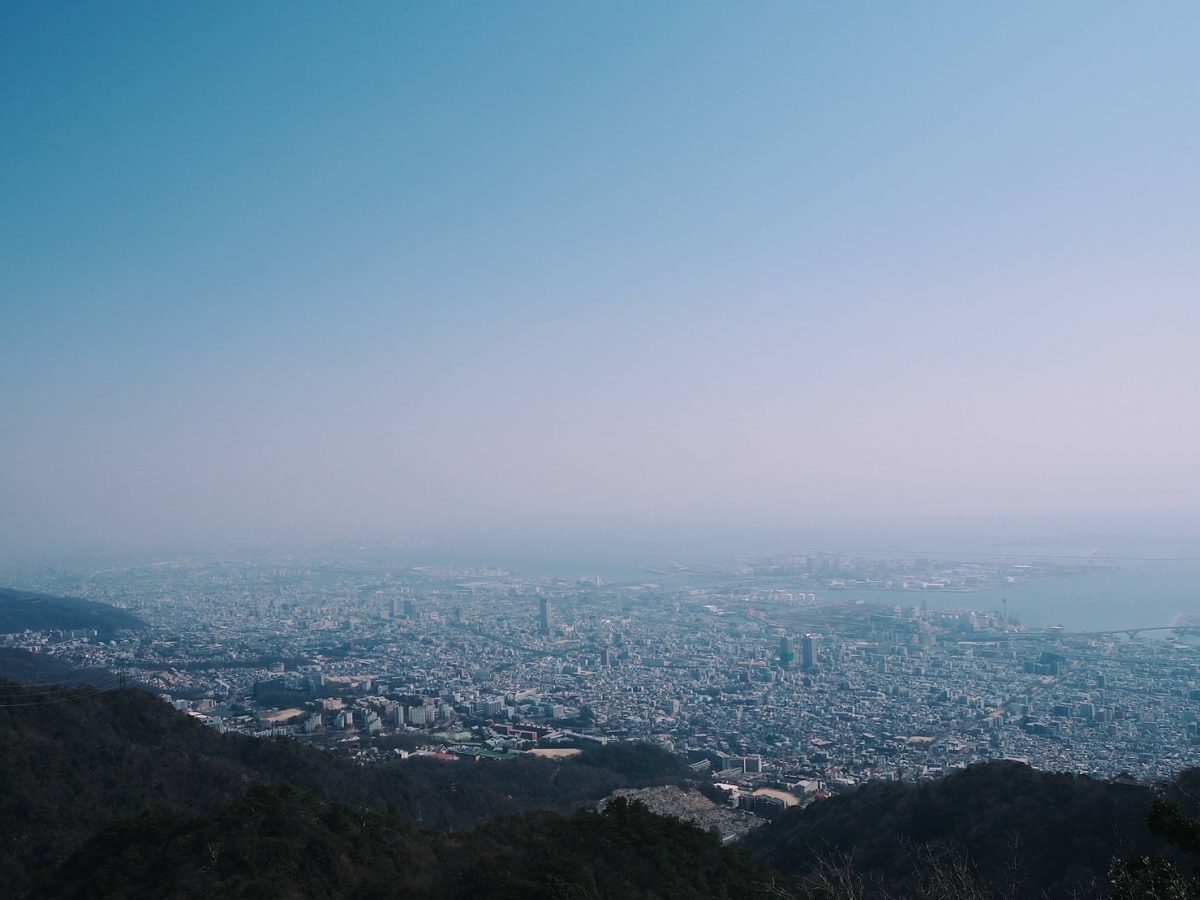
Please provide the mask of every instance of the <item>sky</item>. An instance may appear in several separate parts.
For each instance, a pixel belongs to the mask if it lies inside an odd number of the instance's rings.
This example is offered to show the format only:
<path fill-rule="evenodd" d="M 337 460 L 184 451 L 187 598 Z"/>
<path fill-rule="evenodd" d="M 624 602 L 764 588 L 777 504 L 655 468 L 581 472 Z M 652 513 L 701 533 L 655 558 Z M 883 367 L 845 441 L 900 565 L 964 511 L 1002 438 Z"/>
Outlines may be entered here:
<path fill-rule="evenodd" d="M 0 7 L 0 554 L 188 539 L 227 533 L 422 535 L 498 531 L 537 535 L 746 528 L 764 534 L 880 520 L 1178 515 L 1200 510 L 1200 453 L 1200 5 L 1180 3 L 318 3 L 88 4 L 37 2 Z"/>

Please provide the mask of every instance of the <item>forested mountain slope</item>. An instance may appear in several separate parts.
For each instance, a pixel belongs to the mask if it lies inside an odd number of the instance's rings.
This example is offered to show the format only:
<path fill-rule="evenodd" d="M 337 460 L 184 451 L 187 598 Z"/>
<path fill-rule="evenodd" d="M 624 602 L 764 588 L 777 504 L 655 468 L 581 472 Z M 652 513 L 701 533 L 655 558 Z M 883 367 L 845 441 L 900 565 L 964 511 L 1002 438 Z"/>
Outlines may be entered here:
<path fill-rule="evenodd" d="M 1114 856 L 1172 852 L 1146 828 L 1146 820 L 1154 794 L 1150 786 L 1094 780 L 1085 776 L 1041 772 L 1017 761 L 976 765 L 929 783 L 874 783 L 823 802 L 787 811 L 767 827 L 752 832 L 741 845 L 763 863 L 791 873 L 804 874 L 830 858 L 849 862 L 860 877 L 894 889 L 917 882 L 932 858 L 949 855 L 966 859 L 986 882 L 1036 896 L 1045 891 L 1057 897 L 1103 885 Z M 1185 792 L 1198 778 L 1188 773 L 1172 792 L 1186 802 Z"/>
<path fill-rule="evenodd" d="M 598 749 L 561 763 L 526 756 L 513 761 L 451 762 L 420 758 L 365 767 L 289 740 L 262 740 L 231 734 L 222 735 L 140 691 L 46 690 L 0 682 L 0 884 L 28 885 L 35 871 L 61 861 L 93 833 L 117 819 L 153 810 L 188 815 L 217 813 L 256 785 L 287 786 L 350 808 L 389 813 L 404 822 L 436 828 L 467 828 L 500 816 L 535 810 L 568 811 L 594 803 L 618 787 L 666 783 L 687 770 L 676 757 L 642 744 Z"/>
<path fill-rule="evenodd" d="M 8 588 L 0 588 L 0 635 L 30 630 L 39 631 L 81 629 L 94 629 L 103 634 L 108 635 L 122 629 L 144 628 L 144 622 L 128 611 L 107 604 L 76 598 L 62 597 Z"/>
<path fill-rule="evenodd" d="M 1039 772 L 1017 763 L 982 764 L 926 784 L 875 784 L 786 813 L 729 849 L 695 828 L 620 802 L 601 814 L 584 810 L 617 787 L 682 781 L 689 773 L 677 757 L 644 745 L 610 745 L 561 762 L 525 757 L 511 761 L 451 762 L 422 758 L 363 766 L 296 742 L 221 735 L 142 691 L 38 690 L 0 681 L 0 881 L 6 896 L 75 897 L 487 897 L 789 897 L 831 900 L 871 897 L 1109 897 L 1114 859 L 1125 859 L 1122 900 L 1142 896 L 1143 857 L 1175 861 L 1160 881 L 1184 885 L 1191 857 L 1175 848 L 1200 845 L 1177 837 L 1189 819 L 1171 833 L 1146 827 L 1155 796 L 1161 795 L 1194 813 L 1191 797 L 1200 796 L 1200 773 L 1192 772 L 1161 788 Z"/>

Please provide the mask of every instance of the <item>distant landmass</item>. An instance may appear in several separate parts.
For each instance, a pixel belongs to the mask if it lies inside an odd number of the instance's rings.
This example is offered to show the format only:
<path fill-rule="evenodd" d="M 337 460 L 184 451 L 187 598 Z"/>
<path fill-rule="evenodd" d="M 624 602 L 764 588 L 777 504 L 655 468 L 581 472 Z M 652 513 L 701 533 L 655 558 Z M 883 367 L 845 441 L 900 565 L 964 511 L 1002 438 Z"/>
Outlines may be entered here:
<path fill-rule="evenodd" d="M 110 635 L 123 629 L 136 629 L 146 627 L 142 620 L 128 611 L 106 604 L 78 598 L 56 596 L 9 588 L 0 588 L 0 634 L 9 634 L 27 630 L 44 631 L 94 630 L 103 635 Z"/>

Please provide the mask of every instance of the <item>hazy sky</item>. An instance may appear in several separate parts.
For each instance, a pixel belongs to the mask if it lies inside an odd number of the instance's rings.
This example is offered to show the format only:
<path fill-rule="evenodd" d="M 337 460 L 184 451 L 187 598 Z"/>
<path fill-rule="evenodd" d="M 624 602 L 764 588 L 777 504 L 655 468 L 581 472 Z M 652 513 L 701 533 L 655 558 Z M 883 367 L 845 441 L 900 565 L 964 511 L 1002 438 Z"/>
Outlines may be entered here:
<path fill-rule="evenodd" d="M 104 540 L 138 542 L 230 529 L 420 533 L 459 529 L 659 526 L 843 521 L 908 513 L 939 517 L 1200 508 L 1200 4 L 1038 3 L 288 3 L 4 4 L 0 25 L 0 540 L 12 549 Z"/>

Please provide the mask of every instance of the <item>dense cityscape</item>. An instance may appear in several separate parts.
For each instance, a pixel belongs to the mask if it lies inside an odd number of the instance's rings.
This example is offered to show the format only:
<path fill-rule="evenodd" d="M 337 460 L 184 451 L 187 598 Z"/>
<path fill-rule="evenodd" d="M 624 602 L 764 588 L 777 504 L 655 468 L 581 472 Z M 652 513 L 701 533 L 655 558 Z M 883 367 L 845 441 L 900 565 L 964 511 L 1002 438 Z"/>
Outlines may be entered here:
<path fill-rule="evenodd" d="M 752 810 L 766 812 L 865 781 L 929 779 L 980 760 L 1019 759 L 1043 769 L 1150 779 L 1167 777 L 1199 761 L 1200 649 L 1188 642 L 1186 626 L 1158 635 L 1071 632 L 1022 626 L 1001 609 L 971 609 L 976 591 L 1040 579 L 1096 577 L 1083 565 L 861 558 L 826 554 L 741 561 L 726 568 L 669 566 L 627 583 L 607 583 L 600 577 L 530 577 L 496 569 L 457 569 L 281 557 L 270 561 L 190 559 L 89 572 L 45 571 L 27 577 L 27 588 L 79 596 L 126 608 L 148 623 L 145 629 L 114 634 L 25 632 L 3 636 L 3 642 L 140 684 L 217 729 L 306 741 L 366 762 L 413 753 L 506 758 L 521 752 L 564 753 L 596 743 L 633 740 L 657 744 L 686 758 L 699 779 L 714 781 Z"/>

